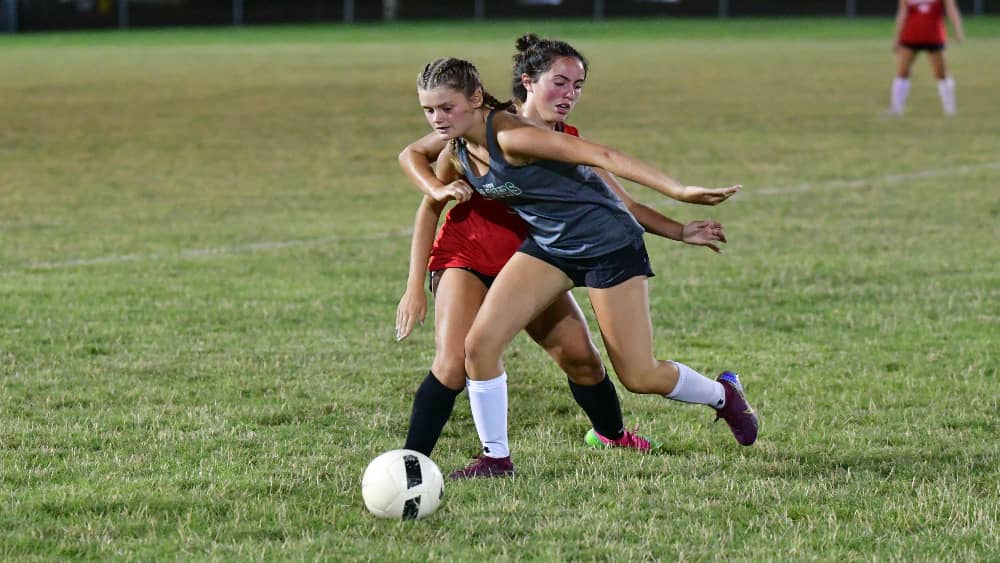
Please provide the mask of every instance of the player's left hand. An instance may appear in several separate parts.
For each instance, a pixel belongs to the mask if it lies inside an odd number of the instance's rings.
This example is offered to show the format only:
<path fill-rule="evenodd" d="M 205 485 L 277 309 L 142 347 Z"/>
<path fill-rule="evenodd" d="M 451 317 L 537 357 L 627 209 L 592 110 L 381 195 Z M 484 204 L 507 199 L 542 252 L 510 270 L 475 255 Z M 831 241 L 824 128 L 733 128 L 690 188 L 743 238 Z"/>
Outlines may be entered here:
<path fill-rule="evenodd" d="M 422 288 L 418 291 L 406 291 L 398 304 L 395 325 L 395 337 L 396 341 L 400 341 L 406 338 L 410 334 L 417 323 L 423 325 L 427 310 L 427 297 Z"/>
<path fill-rule="evenodd" d="M 737 193 L 742 187 L 742 185 L 735 185 L 723 188 L 706 188 L 698 186 L 685 186 L 679 199 L 684 202 L 705 205 L 716 205 L 725 201 Z"/>
<path fill-rule="evenodd" d="M 682 233 L 682 242 L 697 246 L 705 246 L 717 253 L 723 252 L 718 243 L 726 243 L 727 241 L 723 226 L 719 222 L 712 220 L 701 220 L 690 222 L 684 225 Z"/>

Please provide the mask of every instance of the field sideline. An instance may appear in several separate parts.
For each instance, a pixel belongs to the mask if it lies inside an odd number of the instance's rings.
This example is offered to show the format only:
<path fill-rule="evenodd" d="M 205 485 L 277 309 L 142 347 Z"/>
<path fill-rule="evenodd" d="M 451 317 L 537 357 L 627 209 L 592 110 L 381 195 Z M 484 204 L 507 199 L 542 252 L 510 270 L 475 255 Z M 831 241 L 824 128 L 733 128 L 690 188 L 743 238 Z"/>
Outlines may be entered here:
<path fill-rule="evenodd" d="M 944 119 L 926 60 L 916 62 L 908 114 L 900 120 L 883 116 L 893 69 L 889 19 L 679 20 L 461 23 L 168 30 L 0 36 L 0 471 L 0 559 L 397 560 L 914 560 L 995 561 L 1000 559 L 1000 395 L 995 391 L 1000 373 L 1000 115 L 997 111 L 1000 18 L 966 18 L 967 41 L 947 51 L 957 84 L 959 116 Z M 723 255 L 646 237 L 656 276 L 650 284 L 657 352 L 707 372 L 739 370 L 764 426 L 757 445 L 741 449 L 707 410 L 620 390 L 626 422 L 667 443 L 663 453 L 649 456 L 589 450 L 581 440 L 588 425 L 554 364 L 524 336 L 508 352 L 515 479 L 449 483 L 439 513 L 415 524 L 375 520 L 362 507 L 359 476 L 371 457 L 403 444 L 412 394 L 434 357 L 431 322 L 400 344 L 392 339 L 395 307 L 404 285 L 411 219 L 419 197 L 395 165 L 397 151 L 427 129 L 416 100 L 413 78 L 425 62 L 445 54 L 475 60 L 494 95 L 506 95 L 513 39 L 528 30 L 568 39 L 591 59 L 591 75 L 571 120 L 585 136 L 648 159 L 690 184 L 744 183 L 744 193 L 716 209 L 673 204 L 636 185 L 633 195 L 682 221 L 709 216 L 724 222 L 731 241 Z M 478 445 L 464 394 L 433 457 L 445 472 L 465 464 Z"/>

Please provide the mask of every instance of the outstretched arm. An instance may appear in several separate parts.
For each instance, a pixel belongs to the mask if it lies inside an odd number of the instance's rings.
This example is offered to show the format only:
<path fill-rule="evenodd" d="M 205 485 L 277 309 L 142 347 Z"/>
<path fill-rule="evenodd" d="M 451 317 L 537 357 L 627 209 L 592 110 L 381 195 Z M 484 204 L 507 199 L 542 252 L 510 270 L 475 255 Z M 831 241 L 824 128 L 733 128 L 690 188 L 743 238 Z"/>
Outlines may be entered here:
<path fill-rule="evenodd" d="M 595 172 L 625 205 L 627 209 L 636 219 L 646 232 L 677 241 L 682 240 L 682 224 L 637 201 L 630 195 L 613 174 L 599 168 L 592 168 Z"/>
<path fill-rule="evenodd" d="M 455 182 L 443 183 L 436 177 L 432 165 L 447 147 L 447 141 L 442 139 L 437 133 L 431 133 L 410 144 L 402 150 L 398 157 L 400 166 L 413 183 L 426 195 L 435 201 L 447 201 L 452 198 L 459 202 L 463 202 L 471 198 L 472 192 L 471 188 L 463 182 Z"/>
<path fill-rule="evenodd" d="M 602 169 L 595 168 L 594 170 L 623 202 L 628 210 L 644 228 L 646 232 L 674 240 L 697 246 L 705 246 L 716 252 L 722 252 L 717 243 L 726 242 L 725 234 L 721 224 L 711 220 L 693 221 L 686 224 L 682 224 L 635 200 L 613 175 Z"/>
<path fill-rule="evenodd" d="M 945 4 L 946 14 L 951 23 L 958 41 L 964 41 L 965 38 L 960 11 L 955 0 L 945 0 Z"/>
<path fill-rule="evenodd" d="M 602 168 L 616 175 L 643 185 L 679 201 L 708 205 L 715 205 L 724 201 L 739 191 L 740 186 L 736 185 L 723 188 L 711 189 L 695 186 L 686 186 L 645 162 L 609 147 L 571 136 L 524 124 L 519 124 L 505 128 L 497 134 L 498 142 L 507 156 L 527 161 L 542 159 L 554 160 Z"/>

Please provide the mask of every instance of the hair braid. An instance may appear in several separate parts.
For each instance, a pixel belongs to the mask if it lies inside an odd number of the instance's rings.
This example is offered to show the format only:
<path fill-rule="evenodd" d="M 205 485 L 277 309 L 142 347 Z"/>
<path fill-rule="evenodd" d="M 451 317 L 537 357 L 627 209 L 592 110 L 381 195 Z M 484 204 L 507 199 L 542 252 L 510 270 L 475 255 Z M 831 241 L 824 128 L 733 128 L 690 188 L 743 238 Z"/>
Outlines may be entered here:
<path fill-rule="evenodd" d="M 464 60 L 449 57 L 438 59 L 426 65 L 417 78 L 417 87 L 422 90 L 428 90 L 439 87 L 446 87 L 462 93 L 469 100 L 478 90 L 482 93 L 484 108 L 505 110 L 513 105 L 512 101 L 501 102 L 487 91 L 482 84 L 478 70 L 472 63 Z"/>

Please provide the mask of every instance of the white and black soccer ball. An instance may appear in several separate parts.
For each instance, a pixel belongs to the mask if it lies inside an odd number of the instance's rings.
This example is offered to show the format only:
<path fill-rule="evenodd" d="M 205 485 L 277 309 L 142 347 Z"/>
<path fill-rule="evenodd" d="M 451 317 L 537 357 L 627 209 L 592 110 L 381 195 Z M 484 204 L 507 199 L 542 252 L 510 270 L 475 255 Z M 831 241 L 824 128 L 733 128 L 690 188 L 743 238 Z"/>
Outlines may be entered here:
<path fill-rule="evenodd" d="M 362 477 L 362 495 L 367 509 L 373 514 L 379 517 L 408 520 L 422 518 L 430 515 L 436 510 L 443 496 L 444 480 L 439 467 L 427 456 L 414 450 L 401 449 L 384 452 L 369 463 Z"/>

